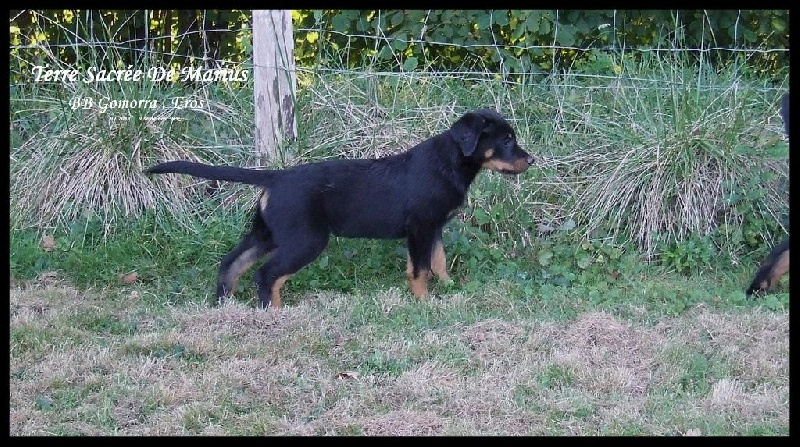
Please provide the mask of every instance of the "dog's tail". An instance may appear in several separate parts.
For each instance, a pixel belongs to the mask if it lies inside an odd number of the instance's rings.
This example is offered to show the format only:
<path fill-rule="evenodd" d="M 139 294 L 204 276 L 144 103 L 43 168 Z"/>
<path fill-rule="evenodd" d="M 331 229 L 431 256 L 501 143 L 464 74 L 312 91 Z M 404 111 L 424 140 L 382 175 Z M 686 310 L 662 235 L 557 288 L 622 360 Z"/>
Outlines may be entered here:
<path fill-rule="evenodd" d="M 216 180 L 234 182 L 255 185 L 260 185 L 269 180 L 273 175 L 275 171 L 243 168 L 228 166 L 216 166 L 193 162 L 185 161 L 172 161 L 159 164 L 144 171 L 149 174 L 177 173 L 185 174 L 210 180 Z"/>
<path fill-rule="evenodd" d="M 750 295 L 757 291 L 765 292 L 774 287 L 782 276 L 789 271 L 789 255 L 790 249 L 789 237 L 772 250 L 770 254 L 759 268 L 752 282 L 746 291 L 746 295 Z"/>

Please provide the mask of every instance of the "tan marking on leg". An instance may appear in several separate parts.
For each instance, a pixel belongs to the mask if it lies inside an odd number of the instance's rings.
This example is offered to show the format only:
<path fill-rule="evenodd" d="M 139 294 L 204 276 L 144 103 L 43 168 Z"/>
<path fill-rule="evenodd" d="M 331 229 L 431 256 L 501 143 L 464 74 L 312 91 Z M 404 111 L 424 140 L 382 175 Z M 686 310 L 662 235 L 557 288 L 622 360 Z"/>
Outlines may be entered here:
<path fill-rule="evenodd" d="M 789 250 L 785 250 L 780 256 L 778 260 L 771 270 L 768 280 L 768 287 L 771 288 L 776 286 L 782 276 L 789 271 Z"/>
<path fill-rule="evenodd" d="M 232 264 L 226 273 L 226 282 L 230 284 L 230 290 L 228 291 L 228 295 L 233 295 L 237 287 L 240 276 L 250 268 L 260 257 L 258 255 L 257 257 L 258 247 L 253 247 L 240 254 Z"/>
<path fill-rule="evenodd" d="M 432 260 L 432 270 L 437 276 L 440 280 L 445 282 L 449 282 L 450 280 L 449 274 L 447 272 L 447 267 L 445 255 L 443 247 L 443 243 L 441 241 L 437 241 L 433 251 Z"/>
<path fill-rule="evenodd" d="M 286 275 L 278 278 L 275 282 L 272 287 L 271 292 L 271 307 L 276 308 L 281 308 L 281 301 L 280 290 L 281 288 L 291 275 Z"/>
<path fill-rule="evenodd" d="M 417 278 L 412 277 L 414 273 L 408 274 L 408 280 L 410 288 L 415 297 L 419 299 L 424 299 L 427 295 L 427 286 L 428 282 L 432 275 L 431 270 L 421 270 Z"/>
<path fill-rule="evenodd" d="M 413 273 L 413 265 L 411 260 L 410 255 L 407 254 L 407 258 L 406 275 L 410 279 Z"/>
<path fill-rule="evenodd" d="M 265 188 L 259 198 L 259 207 L 261 211 L 266 211 L 266 209 L 269 197 L 269 190 Z"/>

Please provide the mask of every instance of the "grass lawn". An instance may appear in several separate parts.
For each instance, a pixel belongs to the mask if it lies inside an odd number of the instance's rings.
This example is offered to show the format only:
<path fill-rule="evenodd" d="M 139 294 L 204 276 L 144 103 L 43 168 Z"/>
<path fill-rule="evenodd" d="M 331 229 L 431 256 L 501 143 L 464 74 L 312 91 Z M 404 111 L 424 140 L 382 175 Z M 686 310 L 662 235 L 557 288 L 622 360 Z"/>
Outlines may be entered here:
<path fill-rule="evenodd" d="M 309 291 L 287 294 L 284 309 L 262 311 L 234 300 L 218 308 L 197 301 L 172 304 L 163 292 L 135 284 L 82 292 L 51 277 L 10 288 L 10 434 L 15 435 L 212 435 L 789 435 L 789 318 L 787 309 L 769 310 L 755 300 L 732 306 L 724 297 L 693 305 L 671 316 L 656 302 L 637 299 L 648 287 L 663 291 L 679 287 L 686 279 L 657 276 L 646 278 L 635 288 L 623 288 L 620 302 L 592 305 L 579 287 L 541 287 L 532 297 L 520 297 L 518 286 L 499 281 L 473 293 L 445 292 L 419 303 L 409 294 L 398 275 L 398 284 L 379 291 L 344 293 Z M 725 286 L 708 277 L 696 286 L 710 291 Z"/>

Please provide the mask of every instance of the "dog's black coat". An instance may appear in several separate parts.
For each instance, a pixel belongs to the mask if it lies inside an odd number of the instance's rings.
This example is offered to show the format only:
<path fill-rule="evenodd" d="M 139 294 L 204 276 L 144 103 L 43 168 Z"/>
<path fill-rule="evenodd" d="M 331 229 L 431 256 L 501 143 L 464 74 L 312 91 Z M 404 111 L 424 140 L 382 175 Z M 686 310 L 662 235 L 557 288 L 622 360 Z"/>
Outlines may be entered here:
<path fill-rule="evenodd" d="M 757 292 L 766 292 L 776 285 L 780 279 L 789 269 L 789 264 L 790 240 L 787 238 L 774 248 L 767 257 L 757 271 L 750 285 L 746 291 L 747 296 Z"/>
<path fill-rule="evenodd" d="M 465 114 L 446 131 L 422 142 L 405 152 L 379 159 L 334 160 L 300 165 L 286 170 L 260 170 L 177 161 L 162 163 L 149 169 L 148 174 L 179 173 L 208 179 L 237 182 L 256 185 L 264 189 L 256 211 L 252 228 L 236 248 L 222 260 L 218 278 L 217 296 L 219 300 L 232 293 L 241 274 L 261 258 L 271 255 L 255 276 L 260 305 L 280 306 L 280 288 L 288 277 L 318 257 L 326 246 L 330 235 L 359 238 L 406 238 L 409 252 L 407 275 L 413 293 L 419 298 L 425 296 L 431 271 L 441 278 L 448 279 L 441 240 L 443 227 L 464 200 L 470 184 L 482 167 L 513 175 L 524 172 L 534 159 L 517 145 L 515 133 L 509 123 L 495 111 L 482 109 Z"/>
<path fill-rule="evenodd" d="M 789 262 L 790 246 L 789 237 L 772 250 L 757 271 L 750 285 L 746 290 L 746 294 L 750 295 L 756 292 L 766 292 L 776 285 L 782 276 L 789 271 Z M 781 109 L 781 114 L 784 124 L 785 134 L 789 137 L 790 123 L 789 125 L 790 114 L 790 101 L 788 92 L 783 99 Z"/>

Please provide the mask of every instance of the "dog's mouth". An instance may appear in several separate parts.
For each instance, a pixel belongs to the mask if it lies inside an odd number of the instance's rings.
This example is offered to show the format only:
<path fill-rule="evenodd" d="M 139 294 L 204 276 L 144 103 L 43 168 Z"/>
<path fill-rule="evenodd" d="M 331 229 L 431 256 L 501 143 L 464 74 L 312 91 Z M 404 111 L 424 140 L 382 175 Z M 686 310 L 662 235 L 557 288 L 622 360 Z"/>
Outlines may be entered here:
<path fill-rule="evenodd" d="M 487 169 L 504 174 L 511 175 L 517 175 L 526 171 L 529 167 L 530 161 L 525 159 L 518 159 L 512 163 L 506 161 L 494 159 L 491 159 L 484 162 L 481 166 Z"/>

